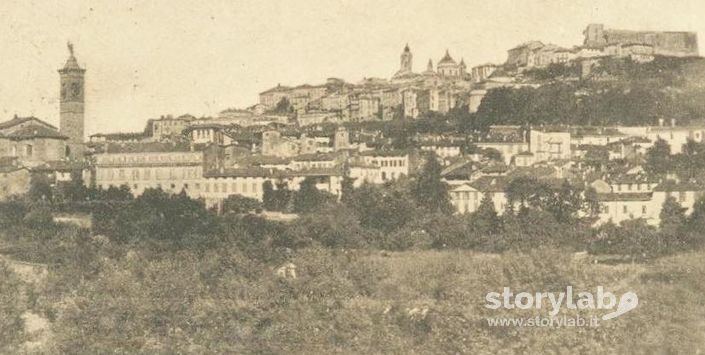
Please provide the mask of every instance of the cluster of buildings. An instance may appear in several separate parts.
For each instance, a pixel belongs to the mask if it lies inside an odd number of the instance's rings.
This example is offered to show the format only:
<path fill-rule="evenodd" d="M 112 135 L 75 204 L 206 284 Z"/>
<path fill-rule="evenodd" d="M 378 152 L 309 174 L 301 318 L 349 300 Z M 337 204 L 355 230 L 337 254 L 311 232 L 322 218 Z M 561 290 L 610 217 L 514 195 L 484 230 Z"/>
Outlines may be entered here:
<path fill-rule="evenodd" d="M 583 33 L 585 37 L 583 43 L 569 48 L 536 40 L 522 43 L 508 50 L 505 63 L 498 65 L 489 63 L 473 67 L 471 74 L 474 85 L 467 101 L 471 113 L 476 111 L 488 90 L 498 87 L 512 87 L 537 86 L 536 84 L 526 80 L 523 75 L 527 70 L 545 68 L 552 64 L 567 64 L 577 66 L 580 77 L 586 78 L 591 76 L 595 68 L 599 67 L 602 59 L 609 58 L 627 58 L 634 62 L 643 63 L 653 61 L 656 56 L 677 57 L 699 57 L 697 33 L 691 32 L 676 32 L 638 31 L 605 29 L 604 24 L 589 24 Z"/>
<path fill-rule="evenodd" d="M 502 154 L 501 163 L 483 164 L 481 158 L 467 153 L 464 158 L 456 159 L 443 171 L 444 178 L 449 185 L 451 200 L 458 213 L 471 213 L 477 210 L 483 197 L 489 195 L 498 213 L 502 214 L 509 208 L 507 195 L 510 181 L 520 176 L 531 177 L 557 187 L 567 180 L 574 186 L 590 187 L 595 190 L 600 206 L 595 223 L 600 224 L 609 222 L 618 223 L 632 219 L 642 219 L 653 225 L 658 225 L 662 205 L 668 196 L 673 196 L 689 213 L 697 199 L 705 196 L 705 181 L 680 181 L 675 174 L 657 178 L 646 173 L 642 168 L 646 152 L 658 139 L 667 143 L 672 154 L 680 153 L 689 140 L 701 144 L 705 135 L 705 125 L 691 126 L 676 126 L 674 120 L 670 126 L 665 126 L 661 119 L 658 125 L 641 127 L 545 127 L 526 130 L 515 126 L 515 137 L 525 137 L 521 139 L 480 140 L 472 144 L 479 149 L 493 148 Z M 434 150 L 440 150 L 439 155 L 448 151 L 448 146 L 461 146 L 447 140 L 443 145 L 441 140 L 435 143 Z M 492 127 L 498 130 L 505 130 L 511 127 Z"/>
<path fill-rule="evenodd" d="M 72 172 L 82 172 L 86 166 L 83 159 L 85 151 L 84 138 L 84 78 L 85 70 L 79 66 L 73 52 L 73 46 L 69 44 L 70 55 L 64 67 L 59 70 L 60 78 L 60 128 L 56 127 L 35 117 L 16 117 L 4 122 L 0 122 L 0 199 L 27 192 L 32 174 L 43 174 L 55 182 L 70 181 Z"/>
<path fill-rule="evenodd" d="M 464 101 L 469 94 L 472 82 L 463 59 L 457 62 L 447 50 L 434 68 L 433 61 L 429 59 L 425 71 L 418 73 L 413 71 L 413 54 L 407 44 L 400 55 L 400 68 L 389 80 L 378 78 L 367 78 L 356 84 L 347 83 L 340 79 L 330 78 L 322 85 L 302 85 L 293 87 L 278 85 L 259 94 L 259 103 L 257 107 L 265 112 L 272 112 L 287 107 L 300 126 L 328 122 L 337 123 L 342 122 L 383 121 L 398 118 L 417 118 L 429 112 L 445 113 Z"/>
<path fill-rule="evenodd" d="M 32 175 L 41 174 L 57 185 L 79 178 L 86 184 L 105 189 L 127 185 L 135 196 L 152 187 L 204 200 L 208 206 L 217 206 L 233 194 L 262 200 L 264 182 L 296 191 L 304 179 L 313 179 L 318 189 L 340 197 L 344 178 L 351 178 L 355 187 L 365 183 L 382 184 L 416 174 L 426 154 L 434 154 L 444 163 L 443 178 L 448 185 L 451 199 L 459 215 L 476 211 L 484 195 L 490 196 L 500 214 L 507 210 L 507 186 L 515 177 L 530 176 L 552 184 L 569 181 L 596 189 L 601 206 L 597 223 L 642 218 L 655 225 L 666 196 L 673 195 L 689 210 L 705 188 L 694 181 L 656 180 L 640 168 L 646 149 L 662 138 L 675 155 L 688 141 L 703 142 L 705 126 L 687 127 L 661 120 L 653 126 L 635 127 L 535 127 L 493 126 L 489 134 L 416 134 L 409 150 L 390 150 L 389 138 L 371 128 L 348 128 L 340 123 L 374 120 L 413 119 L 430 112 L 444 113 L 463 103 L 476 108 L 485 90 L 500 85 L 518 85 L 492 77 L 499 66 L 488 64 L 476 66 L 468 73 L 464 60 L 456 62 L 447 51 L 435 67 L 430 59 L 424 73 L 413 72 L 413 55 L 408 45 L 402 51 L 399 70 L 389 79 L 366 79 L 356 85 L 332 78 L 322 85 L 278 86 L 259 94 L 259 103 L 246 110 L 227 109 L 215 117 L 165 116 L 148 120 L 143 131 L 93 135 L 84 141 L 84 70 L 78 63 L 71 48 L 66 64 L 60 71 L 60 124 L 58 128 L 35 117 L 15 117 L 0 124 L 0 199 L 28 192 Z M 589 25 L 581 51 L 607 53 L 618 44 L 624 49 L 636 44 L 658 48 L 656 54 L 689 55 L 698 51 L 689 34 L 651 34 L 604 30 L 600 25 Z M 508 64 L 520 68 L 572 61 L 577 53 L 535 41 L 510 50 Z"/>
<path fill-rule="evenodd" d="M 699 56 L 697 34 L 692 32 L 664 32 L 619 30 L 605 29 L 603 24 L 589 24 L 583 33 L 585 37 L 583 45 L 566 48 L 551 44 L 545 44 L 540 41 L 532 41 L 521 44 L 509 50 L 506 65 L 524 69 L 528 68 L 545 67 L 551 64 L 567 63 L 572 61 L 603 57 L 629 57 L 636 62 L 644 62 L 653 60 L 655 56 L 690 57 Z"/>

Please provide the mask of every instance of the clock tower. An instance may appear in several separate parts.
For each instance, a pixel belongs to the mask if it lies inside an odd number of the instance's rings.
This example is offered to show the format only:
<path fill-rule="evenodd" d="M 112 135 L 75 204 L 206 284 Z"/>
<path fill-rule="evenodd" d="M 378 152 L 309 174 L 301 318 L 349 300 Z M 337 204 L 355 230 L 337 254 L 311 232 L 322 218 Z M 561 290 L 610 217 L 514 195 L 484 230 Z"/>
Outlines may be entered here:
<path fill-rule="evenodd" d="M 74 54 L 73 45 L 68 42 L 68 47 L 70 55 L 64 67 L 58 71 L 60 75 L 60 133 L 68 137 L 67 154 L 71 159 L 82 159 L 84 150 L 84 78 L 85 70 L 79 66 Z"/>

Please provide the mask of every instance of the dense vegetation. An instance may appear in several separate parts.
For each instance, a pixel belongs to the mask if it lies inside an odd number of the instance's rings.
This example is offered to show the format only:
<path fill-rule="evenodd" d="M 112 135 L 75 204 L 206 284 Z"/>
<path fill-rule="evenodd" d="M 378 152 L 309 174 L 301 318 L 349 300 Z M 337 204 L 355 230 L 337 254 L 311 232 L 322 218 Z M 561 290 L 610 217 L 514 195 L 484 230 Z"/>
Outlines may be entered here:
<path fill-rule="evenodd" d="M 499 217 L 487 196 L 475 214 L 463 216 L 452 215 L 438 163 L 431 157 L 418 177 L 383 186 L 364 185 L 354 189 L 347 180 L 340 204 L 311 185 L 303 187 L 313 198 L 297 197 L 297 192 L 271 190 L 263 203 L 233 196 L 219 214 L 182 194 L 172 195 L 153 189 L 134 199 L 127 189 L 94 190 L 68 184 L 58 191 L 36 180 L 28 196 L 0 204 L 0 241 L 13 247 L 6 251 L 10 258 L 49 264 L 48 280 L 27 293 L 12 272 L 0 265 L 0 299 L 4 301 L 0 343 L 13 353 L 22 341 L 20 314 L 30 308 L 51 320 L 53 337 L 45 349 L 50 353 L 371 353 L 495 353 L 510 347 L 515 352 L 576 352 L 619 353 L 652 350 L 671 354 L 704 346 L 702 312 L 705 200 L 700 200 L 689 217 L 673 200 L 666 200 L 660 229 L 638 221 L 592 229 L 578 211 L 589 214 L 595 204 L 575 187 L 520 177 L 509 186 L 509 198 L 520 206 Z M 567 285 L 587 289 L 599 284 L 618 290 L 635 290 L 646 304 L 658 305 L 595 329 L 490 328 L 483 319 L 511 314 L 491 313 L 482 306 L 485 293 L 505 287 L 532 290 L 561 290 Z M 54 223 L 51 216 L 57 212 L 92 212 L 93 231 Z M 604 265 L 570 257 L 574 251 L 623 257 L 632 264 Z M 270 221 L 260 216 L 258 209 L 275 209 L 298 212 L 300 218 L 288 223 Z M 297 277 L 281 277 L 276 270 L 287 263 L 295 264 Z M 644 335 L 657 337 L 642 343 Z"/>
<path fill-rule="evenodd" d="M 576 74 L 571 68 L 559 65 L 538 71 L 528 71 L 527 76 L 544 81 L 538 88 L 526 87 L 520 89 L 500 88 L 490 90 L 472 119 L 478 129 L 493 124 L 536 125 L 651 125 L 656 124 L 658 118 L 676 119 L 683 124 L 705 116 L 705 90 L 698 83 L 702 78 L 702 68 L 705 64 L 701 58 L 677 58 L 658 57 L 651 63 L 636 63 L 626 59 L 603 59 L 585 80 L 565 80 Z"/>

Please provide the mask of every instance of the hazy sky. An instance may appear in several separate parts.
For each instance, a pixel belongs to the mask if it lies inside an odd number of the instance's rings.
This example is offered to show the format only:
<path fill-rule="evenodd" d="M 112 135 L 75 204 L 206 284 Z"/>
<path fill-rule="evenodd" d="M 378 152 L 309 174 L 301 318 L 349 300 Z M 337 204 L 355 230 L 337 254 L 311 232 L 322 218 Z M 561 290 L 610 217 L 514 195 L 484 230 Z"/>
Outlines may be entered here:
<path fill-rule="evenodd" d="M 668 0 L 458 0 L 404 0 L 394 1 L 372 0 L 286 0 L 276 1 L 200 0 L 100 1 L 2 0 L 0 7 L 0 43 L 3 55 L 0 73 L 0 120 L 10 119 L 14 114 L 36 116 L 58 125 L 58 69 L 67 59 L 66 41 L 72 41 L 80 64 L 87 69 L 87 133 L 142 130 L 145 120 L 165 114 L 212 115 L 228 107 L 245 107 L 257 102 L 257 93 L 278 84 L 318 83 L 333 76 L 356 82 L 364 77 L 389 77 L 398 69 L 400 52 L 407 41 L 414 55 L 414 69 L 422 72 L 430 56 L 437 63 L 447 47 L 458 61 L 463 56 L 469 67 L 483 62 L 504 62 L 507 49 L 523 41 L 535 39 L 567 46 L 581 44 L 583 28 L 589 23 L 604 23 L 607 28 L 698 31 L 702 38 L 705 33 L 705 2 Z"/>

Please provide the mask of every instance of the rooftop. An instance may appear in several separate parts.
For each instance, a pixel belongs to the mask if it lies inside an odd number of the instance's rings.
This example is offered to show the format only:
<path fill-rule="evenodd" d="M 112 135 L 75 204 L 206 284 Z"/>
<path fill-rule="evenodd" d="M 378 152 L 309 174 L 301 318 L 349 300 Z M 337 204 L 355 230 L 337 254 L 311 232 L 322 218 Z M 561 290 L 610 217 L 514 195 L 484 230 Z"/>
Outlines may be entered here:
<path fill-rule="evenodd" d="M 25 117 L 19 117 L 15 116 L 14 118 L 4 122 L 0 122 L 0 130 L 12 127 L 28 121 L 34 121 L 45 126 L 55 129 L 58 128 L 54 126 L 33 116 Z"/>
<path fill-rule="evenodd" d="M 56 129 L 52 129 L 41 125 L 32 124 L 25 127 L 23 127 L 11 133 L 7 134 L 7 137 L 14 140 L 32 139 L 43 138 L 58 139 L 67 140 L 68 137 L 59 133 Z"/>

